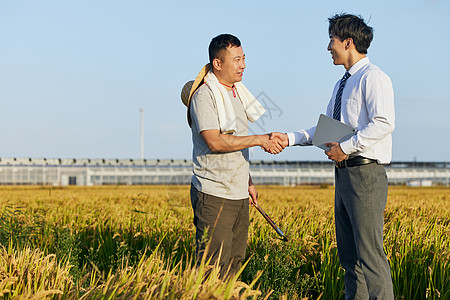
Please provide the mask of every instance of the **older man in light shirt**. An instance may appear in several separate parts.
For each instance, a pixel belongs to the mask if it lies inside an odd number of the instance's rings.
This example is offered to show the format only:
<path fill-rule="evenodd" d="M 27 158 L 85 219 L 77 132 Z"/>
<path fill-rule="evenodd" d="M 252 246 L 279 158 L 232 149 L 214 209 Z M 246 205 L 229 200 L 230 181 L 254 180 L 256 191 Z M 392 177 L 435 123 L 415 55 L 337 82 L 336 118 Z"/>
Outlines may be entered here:
<path fill-rule="evenodd" d="M 391 80 L 381 69 L 371 63 L 366 55 L 373 37 L 373 29 L 366 24 L 361 17 L 341 13 L 329 19 L 329 34 L 330 40 L 327 50 L 331 53 L 334 65 L 343 65 L 346 71 L 342 79 L 336 83 L 326 112 L 327 116 L 332 117 L 357 129 L 357 133 L 352 138 L 340 143 L 330 142 L 325 145 L 330 149 L 324 152 L 330 159 L 336 162 L 335 175 L 335 214 L 337 245 L 340 262 L 345 270 L 345 299 L 394 299 L 390 267 L 383 249 L 383 228 L 384 218 L 383 214 L 387 199 L 388 186 L 386 173 L 383 164 L 387 164 L 391 161 L 392 151 L 392 135 L 395 125 L 394 98 Z M 285 134 L 273 132 L 272 137 L 282 138 L 287 145 L 311 145 L 316 127 Z"/>

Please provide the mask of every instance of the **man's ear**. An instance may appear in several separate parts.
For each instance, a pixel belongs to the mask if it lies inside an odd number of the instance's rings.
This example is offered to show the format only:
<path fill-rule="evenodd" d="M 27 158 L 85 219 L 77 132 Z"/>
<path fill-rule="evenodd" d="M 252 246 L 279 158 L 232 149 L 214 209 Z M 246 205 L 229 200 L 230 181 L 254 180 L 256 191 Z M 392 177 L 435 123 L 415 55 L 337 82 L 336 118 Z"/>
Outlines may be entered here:
<path fill-rule="evenodd" d="M 351 49 L 349 48 L 353 45 L 354 46 L 353 40 L 350 36 L 350 38 L 347 38 L 344 42 L 345 48 L 346 50 Z"/>
<path fill-rule="evenodd" d="M 213 68 L 217 70 L 221 70 L 222 68 L 222 63 L 220 59 L 216 58 L 215 58 L 212 63 L 213 64 Z"/>

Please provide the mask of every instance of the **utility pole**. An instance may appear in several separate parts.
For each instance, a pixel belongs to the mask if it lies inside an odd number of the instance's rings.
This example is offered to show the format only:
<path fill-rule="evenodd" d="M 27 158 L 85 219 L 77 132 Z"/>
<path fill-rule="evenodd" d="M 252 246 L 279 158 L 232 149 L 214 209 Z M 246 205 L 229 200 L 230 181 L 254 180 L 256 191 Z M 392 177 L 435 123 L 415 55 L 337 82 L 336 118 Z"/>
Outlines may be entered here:
<path fill-rule="evenodd" d="M 144 109 L 142 106 L 140 109 L 140 122 L 141 120 L 140 129 L 140 159 L 143 160 L 144 158 Z"/>

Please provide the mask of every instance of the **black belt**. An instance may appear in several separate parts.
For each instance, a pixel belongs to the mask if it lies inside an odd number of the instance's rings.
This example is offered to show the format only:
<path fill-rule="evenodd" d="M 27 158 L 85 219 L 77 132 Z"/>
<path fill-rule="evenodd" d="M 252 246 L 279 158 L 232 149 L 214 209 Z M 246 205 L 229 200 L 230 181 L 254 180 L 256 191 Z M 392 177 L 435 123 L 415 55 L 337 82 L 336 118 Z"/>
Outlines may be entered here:
<path fill-rule="evenodd" d="M 358 166 L 370 164 L 375 163 L 377 163 L 377 161 L 373 159 L 365 158 L 361 156 L 357 156 L 353 158 L 352 159 L 344 160 L 340 162 L 336 162 L 336 168 L 342 168 Z"/>

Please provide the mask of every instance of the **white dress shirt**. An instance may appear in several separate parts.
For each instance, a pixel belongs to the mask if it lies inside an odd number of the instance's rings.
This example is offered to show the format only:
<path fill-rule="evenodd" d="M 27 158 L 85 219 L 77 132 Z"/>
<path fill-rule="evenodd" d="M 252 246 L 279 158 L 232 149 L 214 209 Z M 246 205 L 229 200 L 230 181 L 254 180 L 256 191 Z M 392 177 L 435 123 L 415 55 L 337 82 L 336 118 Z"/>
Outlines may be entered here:
<path fill-rule="evenodd" d="M 390 163 L 392 156 L 392 135 L 395 125 L 394 96 L 391 80 L 381 69 L 371 63 L 367 56 L 354 64 L 348 71 L 351 75 L 347 80 L 346 84 L 343 91 L 341 103 L 341 122 L 345 123 L 357 129 L 357 134 L 340 144 L 341 149 L 352 158 L 357 155 L 377 160 L 381 164 L 386 164 Z M 288 133 L 289 142 L 289 146 L 298 145 L 306 146 L 311 145 L 314 135 L 316 127 L 295 132 Z M 335 84 L 332 96 L 327 108 L 326 115 L 332 118 L 335 99 L 338 90 L 340 81 Z"/>

